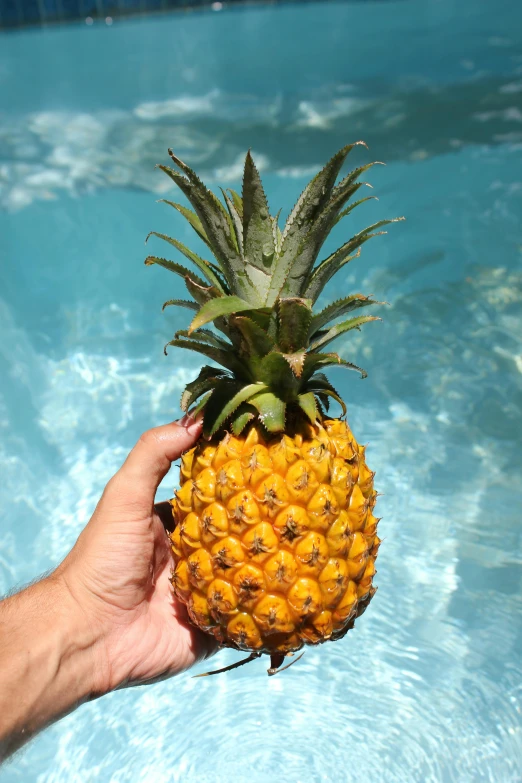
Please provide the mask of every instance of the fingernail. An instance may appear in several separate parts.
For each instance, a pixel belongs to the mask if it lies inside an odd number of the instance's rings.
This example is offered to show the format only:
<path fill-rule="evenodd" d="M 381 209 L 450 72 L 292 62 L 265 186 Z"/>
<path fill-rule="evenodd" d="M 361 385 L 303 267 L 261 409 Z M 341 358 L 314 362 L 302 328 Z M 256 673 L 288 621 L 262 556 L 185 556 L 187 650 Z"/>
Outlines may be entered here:
<path fill-rule="evenodd" d="M 201 428 L 201 421 L 202 417 L 200 413 L 195 419 L 190 414 L 186 414 L 178 423 L 179 425 L 184 427 L 189 435 L 193 435 L 199 432 Z"/>

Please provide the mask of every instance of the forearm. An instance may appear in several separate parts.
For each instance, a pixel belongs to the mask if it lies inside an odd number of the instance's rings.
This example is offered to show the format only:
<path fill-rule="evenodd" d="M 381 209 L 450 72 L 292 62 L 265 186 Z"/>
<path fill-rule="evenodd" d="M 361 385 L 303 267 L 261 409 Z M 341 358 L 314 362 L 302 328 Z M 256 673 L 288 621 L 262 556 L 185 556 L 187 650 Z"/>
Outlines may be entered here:
<path fill-rule="evenodd" d="M 97 642 L 64 584 L 51 576 L 0 603 L 0 762 L 39 731 L 53 721 L 66 714 L 80 704 L 96 695 L 95 649 Z"/>

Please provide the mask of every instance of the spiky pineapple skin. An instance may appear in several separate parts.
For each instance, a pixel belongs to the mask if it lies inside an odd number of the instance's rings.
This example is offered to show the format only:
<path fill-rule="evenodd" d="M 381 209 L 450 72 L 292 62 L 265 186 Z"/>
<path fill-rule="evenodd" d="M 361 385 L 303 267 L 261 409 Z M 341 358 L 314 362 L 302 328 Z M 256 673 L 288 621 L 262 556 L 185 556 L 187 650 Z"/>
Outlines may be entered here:
<path fill-rule="evenodd" d="M 289 653 L 303 646 L 341 638 L 364 610 L 375 592 L 372 582 L 379 543 L 372 472 L 365 463 L 365 449 L 358 444 L 345 421 L 333 419 L 317 425 L 301 425 L 299 433 L 266 437 L 260 424 L 253 424 L 240 438 L 227 434 L 221 440 L 201 441 L 181 460 L 181 486 L 171 502 L 176 525 L 170 537 L 175 567 L 171 578 L 177 597 L 186 604 L 191 621 L 200 629 L 213 635 L 221 645 L 252 652 Z"/>

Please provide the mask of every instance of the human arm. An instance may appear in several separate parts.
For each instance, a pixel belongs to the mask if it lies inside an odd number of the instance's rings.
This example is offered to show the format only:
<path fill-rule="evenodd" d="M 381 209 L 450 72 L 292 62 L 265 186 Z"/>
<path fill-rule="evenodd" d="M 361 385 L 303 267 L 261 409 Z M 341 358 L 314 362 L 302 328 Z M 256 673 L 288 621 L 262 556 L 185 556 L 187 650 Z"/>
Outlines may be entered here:
<path fill-rule="evenodd" d="M 171 557 L 163 525 L 153 504 L 156 489 L 175 459 L 192 446 L 200 433 L 200 424 L 190 419 L 148 431 L 138 442 L 119 471 L 109 482 L 91 519 L 66 559 L 49 577 L 0 603 L 0 760 L 6 757 L 42 728 L 70 711 L 80 704 L 117 688 L 155 681 L 181 672 L 214 652 L 215 644 L 211 638 L 195 629 L 188 621 L 184 606 L 173 597 L 170 583 Z"/>

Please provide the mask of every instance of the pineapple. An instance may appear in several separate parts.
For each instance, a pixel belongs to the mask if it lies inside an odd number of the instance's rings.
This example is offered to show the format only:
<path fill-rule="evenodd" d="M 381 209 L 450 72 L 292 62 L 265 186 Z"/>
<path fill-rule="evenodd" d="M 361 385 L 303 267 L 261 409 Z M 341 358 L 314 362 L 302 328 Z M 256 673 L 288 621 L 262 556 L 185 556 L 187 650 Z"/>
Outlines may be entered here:
<path fill-rule="evenodd" d="M 365 371 L 326 348 L 336 337 L 379 318 L 354 312 L 381 303 L 359 293 L 345 296 L 316 313 L 313 305 L 330 279 L 360 252 L 361 246 L 392 220 L 382 220 L 357 234 L 318 264 L 319 251 L 331 229 L 367 196 L 346 205 L 365 183 L 358 179 L 373 163 L 355 169 L 336 185 L 336 179 L 354 144 L 342 148 L 308 184 L 292 211 L 282 232 L 269 210 L 261 180 L 249 151 L 245 161 L 242 194 L 222 190 L 224 204 L 205 187 L 193 171 L 169 150 L 176 169 L 160 166 L 188 198 L 195 211 L 171 201 L 165 201 L 183 215 L 215 258 L 207 262 L 177 240 L 156 232 L 151 233 L 174 246 L 199 270 L 197 274 L 176 262 L 150 255 L 144 263 L 159 265 L 182 277 L 191 299 L 165 302 L 195 311 L 189 329 L 177 332 L 168 345 L 196 351 L 221 366 L 204 366 L 182 395 L 181 409 L 203 415 L 203 438 L 181 459 L 181 486 L 171 502 L 176 527 L 170 537 L 175 567 L 172 578 L 175 594 L 187 607 L 191 621 L 200 629 L 214 636 L 220 645 L 250 652 L 245 662 L 265 653 L 271 655 L 270 675 L 279 670 L 284 658 L 303 647 L 342 638 L 371 600 L 379 541 L 375 511 L 374 473 L 367 467 L 365 449 L 358 444 L 345 420 L 328 416 L 331 399 L 346 413 L 345 404 L 323 372 L 328 367 L 346 367 L 366 375 Z"/>

